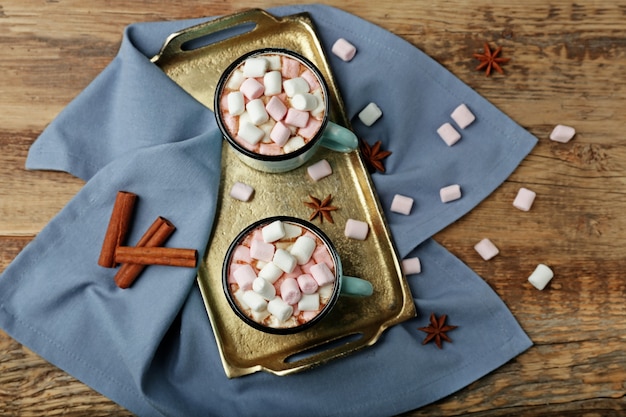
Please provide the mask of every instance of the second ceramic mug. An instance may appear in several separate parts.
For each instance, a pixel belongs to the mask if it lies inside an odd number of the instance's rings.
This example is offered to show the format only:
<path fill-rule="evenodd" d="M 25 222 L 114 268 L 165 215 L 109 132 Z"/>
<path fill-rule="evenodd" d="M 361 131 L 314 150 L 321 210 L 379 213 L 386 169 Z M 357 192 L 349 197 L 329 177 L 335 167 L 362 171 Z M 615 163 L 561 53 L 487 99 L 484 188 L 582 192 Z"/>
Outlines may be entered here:
<path fill-rule="evenodd" d="M 279 48 L 265 48 L 250 52 L 238 58 L 224 71 L 218 83 L 214 99 L 214 111 L 218 125 L 223 135 L 244 163 L 260 171 L 274 173 L 290 171 L 306 163 L 321 146 L 340 152 L 350 152 L 357 148 L 358 140 L 353 132 L 329 120 L 329 96 L 327 84 L 317 67 L 303 56 L 290 50 Z"/>

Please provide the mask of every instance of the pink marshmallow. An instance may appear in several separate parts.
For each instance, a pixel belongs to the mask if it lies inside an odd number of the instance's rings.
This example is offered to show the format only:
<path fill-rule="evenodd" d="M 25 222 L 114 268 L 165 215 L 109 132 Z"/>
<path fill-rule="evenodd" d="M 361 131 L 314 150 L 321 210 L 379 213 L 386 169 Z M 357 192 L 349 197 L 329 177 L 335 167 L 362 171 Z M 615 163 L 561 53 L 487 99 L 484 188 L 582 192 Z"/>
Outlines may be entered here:
<path fill-rule="evenodd" d="M 319 286 L 317 282 L 311 274 L 302 274 L 297 278 L 297 282 L 300 289 L 303 294 L 313 294 L 318 290 Z"/>
<path fill-rule="evenodd" d="M 440 197 L 442 202 L 445 203 L 456 200 L 461 198 L 461 189 L 458 184 L 454 184 L 440 189 Z"/>
<path fill-rule="evenodd" d="M 445 123 L 437 129 L 437 132 L 443 141 L 449 146 L 453 146 L 457 141 L 461 139 L 461 135 L 454 128 L 450 123 Z"/>
<path fill-rule="evenodd" d="M 553 130 L 550 135 L 550 139 L 554 141 L 565 143 L 569 142 L 574 136 L 576 132 L 574 128 L 569 126 L 561 125 L 557 125 Z"/>
<path fill-rule="evenodd" d="M 270 133 L 270 139 L 280 146 L 284 146 L 291 136 L 291 129 L 282 122 L 277 122 L 272 129 Z"/>
<path fill-rule="evenodd" d="M 229 194 L 233 198 L 242 201 L 246 202 L 250 200 L 254 191 L 253 187 L 243 183 L 239 182 L 235 182 L 232 187 Z"/>
<path fill-rule="evenodd" d="M 474 246 L 474 248 L 485 261 L 489 260 L 495 256 L 499 253 L 498 249 L 488 238 L 483 239 Z"/>
<path fill-rule="evenodd" d="M 285 117 L 285 123 L 295 127 L 302 128 L 306 127 L 310 116 L 310 113 L 307 111 L 303 111 L 292 108 L 289 108 Z"/>
<path fill-rule="evenodd" d="M 298 133 L 301 137 L 309 139 L 313 138 L 319 130 L 321 126 L 322 121 L 314 118 L 309 118 L 307 125 L 305 127 L 298 130 Z"/>
<path fill-rule="evenodd" d="M 357 52 L 356 47 L 346 40 L 340 37 L 333 45 L 331 49 L 332 52 L 341 59 L 346 62 L 351 61 Z"/>
<path fill-rule="evenodd" d="M 407 258 L 403 260 L 402 261 L 402 270 L 405 275 L 417 274 L 421 273 L 421 263 L 419 258 L 417 257 L 410 257 L 412 258 Z"/>
<path fill-rule="evenodd" d="M 529 211 L 532 206 L 536 196 L 536 193 L 528 189 L 522 187 L 520 188 L 516 197 L 512 205 L 522 211 Z"/>
<path fill-rule="evenodd" d="M 323 159 L 307 167 L 307 172 L 310 177 L 313 181 L 317 181 L 328 176 L 332 174 L 332 168 L 329 163 L 326 159 Z"/>
<path fill-rule="evenodd" d="M 365 222 L 353 219 L 348 219 L 345 226 L 344 233 L 346 237 L 358 240 L 365 240 L 369 230 L 369 225 Z"/>
<path fill-rule="evenodd" d="M 278 96 L 273 96 L 268 102 L 266 106 L 266 111 L 275 121 L 279 121 L 283 119 L 287 113 L 287 107 L 282 100 L 277 97 Z"/>
<path fill-rule="evenodd" d="M 259 153 L 265 155 L 280 155 L 284 152 L 283 151 L 282 147 L 275 143 L 270 143 L 268 144 L 263 143 L 259 144 Z"/>
<path fill-rule="evenodd" d="M 325 246 L 318 246 L 314 252 L 312 257 L 315 263 L 324 263 L 330 268 L 334 268 L 334 262 L 332 257 L 329 252 Z"/>
<path fill-rule="evenodd" d="M 260 260 L 265 262 L 269 262 L 273 259 L 275 251 L 275 247 L 273 244 L 269 243 L 259 240 L 253 240 L 250 245 L 250 256 L 254 259 Z"/>
<path fill-rule="evenodd" d="M 325 263 L 320 263 L 322 264 L 317 264 L 311 267 L 311 274 L 314 279 L 320 287 L 331 283 L 335 281 L 335 275 L 328 267 Z"/>
<path fill-rule="evenodd" d="M 412 198 L 398 194 L 396 194 L 393 199 L 390 210 L 394 212 L 406 215 L 409 215 L 413 205 L 414 201 Z"/>
<path fill-rule="evenodd" d="M 250 263 L 252 260 L 249 249 L 247 246 L 242 245 L 238 245 L 235 249 L 232 254 L 232 262 L 236 262 L 239 261 L 247 263 Z"/>
<path fill-rule="evenodd" d="M 306 80 L 310 87 L 310 91 L 313 91 L 321 87 L 318 80 L 316 76 L 308 69 L 307 69 L 299 76 Z"/>
<path fill-rule="evenodd" d="M 473 114 L 465 104 L 461 104 L 451 113 L 451 117 L 457 124 L 461 129 L 464 129 L 474 122 L 475 118 L 474 114 Z"/>
<path fill-rule="evenodd" d="M 282 62 L 281 73 L 283 77 L 288 78 L 294 78 L 299 76 L 300 70 L 300 63 L 292 58 L 286 57 L 282 57 Z"/>
<path fill-rule="evenodd" d="M 237 283 L 242 290 L 248 290 L 252 289 L 252 285 L 253 281 L 257 278 L 257 276 L 253 268 L 250 265 L 246 264 L 238 268 L 232 273 Z"/>
<path fill-rule="evenodd" d="M 256 99 L 263 95 L 264 89 L 264 85 L 255 79 L 253 78 L 248 78 L 241 84 L 240 90 L 244 95 L 247 98 L 251 100 Z"/>

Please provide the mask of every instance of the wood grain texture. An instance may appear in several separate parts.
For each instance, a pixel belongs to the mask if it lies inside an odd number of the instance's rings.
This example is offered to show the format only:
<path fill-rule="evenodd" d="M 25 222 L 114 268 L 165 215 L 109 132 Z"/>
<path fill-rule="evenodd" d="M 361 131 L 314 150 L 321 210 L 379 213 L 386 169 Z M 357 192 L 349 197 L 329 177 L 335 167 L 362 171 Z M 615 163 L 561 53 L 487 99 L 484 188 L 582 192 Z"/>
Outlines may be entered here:
<path fill-rule="evenodd" d="M 464 389 L 436 403 L 408 412 L 405 416 L 617 416 L 626 414 L 626 283 L 624 279 L 626 238 L 626 149 L 623 130 L 626 125 L 626 3 L 604 0 L 572 3 L 560 0 L 515 2 L 501 0 L 451 1 L 398 0 L 386 3 L 354 0 L 350 1 L 324 1 L 384 27 L 424 51 L 539 138 L 539 144 L 509 179 L 473 211 L 434 237 L 479 274 L 504 300 L 536 345 L 528 351 Z M 249 7 L 269 7 L 290 2 L 258 1 L 142 0 L 6 0 L 0 3 L 0 91 L 0 272 L 4 269 L 81 187 L 83 182 L 63 173 L 24 170 L 28 148 L 45 127 L 116 55 L 124 27 L 133 22 L 180 19 L 231 13 Z M 0 416 L 28 416 L 131 415 L 120 407 L 47 362 L 0 331 Z M 471 56 L 486 42 L 503 46 L 503 56 L 513 58 L 504 66 L 505 74 L 488 77 L 474 69 L 478 62 Z M 556 275 L 544 292 L 534 289 L 525 281 L 538 263 L 550 264 Z M 520 212 L 511 206 L 518 189 L 523 186 L 538 193 L 531 212 Z M 547 139 L 555 124 L 574 125 L 578 133 L 573 141 L 563 145 Z M 500 249 L 500 255 L 485 263 L 472 248 L 482 237 L 489 237 Z"/>

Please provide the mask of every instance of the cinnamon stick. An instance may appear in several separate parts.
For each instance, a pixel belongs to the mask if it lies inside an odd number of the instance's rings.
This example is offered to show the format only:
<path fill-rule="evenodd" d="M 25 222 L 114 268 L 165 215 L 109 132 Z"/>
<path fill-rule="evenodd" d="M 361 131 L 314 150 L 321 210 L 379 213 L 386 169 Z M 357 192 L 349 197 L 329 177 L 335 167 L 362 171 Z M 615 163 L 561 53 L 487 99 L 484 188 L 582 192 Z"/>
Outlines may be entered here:
<path fill-rule="evenodd" d="M 197 251 L 194 249 L 161 247 L 135 247 L 121 246 L 117 248 L 115 255 L 115 260 L 119 263 L 125 264 L 128 263 L 146 265 L 157 265 L 195 268 L 197 261 Z"/>
<path fill-rule="evenodd" d="M 155 247 L 162 246 L 174 231 L 175 227 L 173 224 L 163 217 L 158 217 L 140 239 L 136 246 L 139 247 Z M 136 279 L 139 276 L 146 266 L 141 264 L 133 263 L 126 263 L 121 265 L 115 277 L 116 285 L 121 288 L 128 288 Z"/>
<path fill-rule="evenodd" d="M 137 199 L 137 195 L 133 193 L 124 191 L 118 191 L 108 226 L 105 235 L 100 255 L 98 260 L 98 264 L 103 267 L 112 268 L 116 266 L 115 257 L 115 251 L 118 246 L 123 245 L 131 225 L 135 203 Z"/>

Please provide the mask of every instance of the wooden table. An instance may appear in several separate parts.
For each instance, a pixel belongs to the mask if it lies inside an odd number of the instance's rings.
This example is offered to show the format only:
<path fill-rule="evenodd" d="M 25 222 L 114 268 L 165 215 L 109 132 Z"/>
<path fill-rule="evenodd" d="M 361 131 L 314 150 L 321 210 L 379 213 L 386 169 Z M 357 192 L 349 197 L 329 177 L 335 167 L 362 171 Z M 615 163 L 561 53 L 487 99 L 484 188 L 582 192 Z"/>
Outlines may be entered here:
<path fill-rule="evenodd" d="M 604 416 L 626 414 L 626 282 L 624 278 L 626 238 L 626 23 L 626 5 L 607 0 L 571 3 L 562 0 L 513 2 L 500 0 L 461 1 L 396 0 L 387 3 L 356 0 L 347 2 L 324 0 L 388 29 L 426 52 L 540 139 L 538 145 L 503 185 L 469 214 L 437 235 L 437 240 L 477 272 L 502 297 L 536 345 L 532 349 L 459 392 L 407 415 L 414 416 L 458 415 L 491 416 L 517 415 Z M 65 173 L 25 171 L 24 166 L 28 148 L 45 127 L 116 55 L 124 26 L 134 22 L 189 18 L 231 13 L 246 8 L 285 4 L 278 1 L 186 1 L 5 0 L 0 6 L 0 86 L 0 272 L 84 184 Z M 0 414 L 28 416 L 51 415 L 125 415 L 129 413 L 50 364 L 0 331 Z M 474 69 L 478 63 L 471 54 L 482 51 L 483 42 L 504 46 L 503 56 L 512 58 L 504 73 L 487 77 Z M 556 275 L 549 287 L 540 292 L 528 284 L 527 278 L 539 262 L 551 266 Z M 511 205 L 522 185 L 538 193 L 531 212 L 516 211 Z M 488 236 L 502 251 L 491 261 L 483 261 L 473 249 L 474 243 Z M 547 139 L 556 123 L 574 126 L 579 133 L 566 145 Z"/>

